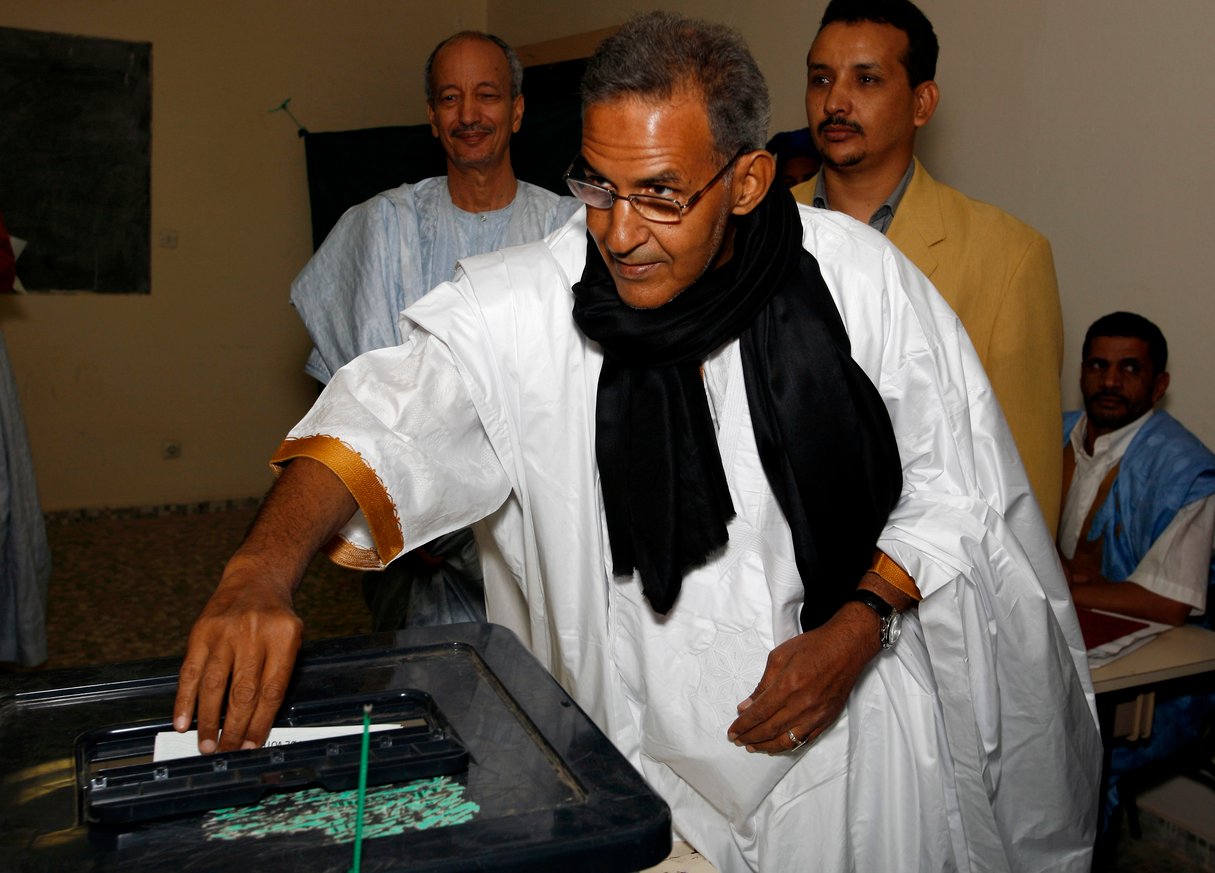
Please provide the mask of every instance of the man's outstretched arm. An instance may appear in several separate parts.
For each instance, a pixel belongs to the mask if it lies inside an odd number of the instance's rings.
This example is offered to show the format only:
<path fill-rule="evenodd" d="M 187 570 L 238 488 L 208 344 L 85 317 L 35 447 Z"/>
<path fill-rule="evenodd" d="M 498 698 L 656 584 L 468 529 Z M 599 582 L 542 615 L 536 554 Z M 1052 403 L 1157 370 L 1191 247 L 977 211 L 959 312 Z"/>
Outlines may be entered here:
<path fill-rule="evenodd" d="M 1074 604 L 1078 607 L 1108 610 L 1171 625 L 1179 625 L 1185 622 L 1190 610 L 1189 605 L 1151 591 L 1132 581 L 1112 581 L 1098 574 L 1073 571 L 1070 566 L 1072 562 L 1064 561 Z"/>
<path fill-rule="evenodd" d="M 217 588 L 192 628 L 180 673 L 174 709 L 174 729 L 187 730 L 197 707 L 200 752 L 207 753 L 260 746 L 266 739 L 287 687 L 302 637 L 302 623 L 292 608 L 292 595 L 313 556 L 353 515 L 358 505 L 342 481 L 325 466 L 307 457 L 289 463 L 268 495 L 244 541 L 227 564 Z M 217 741 L 225 693 L 228 705 L 222 737 Z"/>

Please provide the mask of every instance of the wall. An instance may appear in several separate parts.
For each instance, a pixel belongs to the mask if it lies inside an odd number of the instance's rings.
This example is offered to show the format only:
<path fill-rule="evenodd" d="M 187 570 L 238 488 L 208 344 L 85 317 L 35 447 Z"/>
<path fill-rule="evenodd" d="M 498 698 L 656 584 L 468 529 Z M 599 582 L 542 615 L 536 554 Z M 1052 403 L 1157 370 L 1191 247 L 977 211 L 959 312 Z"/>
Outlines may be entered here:
<path fill-rule="evenodd" d="M 1209 444 L 1215 447 L 1215 411 L 1204 375 L 1215 367 L 1209 331 L 1215 320 L 1215 300 L 1208 290 L 1215 271 L 1215 248 L 1206 239 L 1206 214 L 1215 180 L 1209 145 L 1215 138 L 1215 58 L 1209 50 L 1209 34 L 1215 30 L 1215 5 L 1201 0 L 1169 0 L 1152 6 L 1124 0 L 1003 4 L 989 1 L 968 4 L 935 0 L 929 10 L 944 46 L 969 45 L 960 55 L 945 50 L 941 73 L 948 114 L 933 121 L 932 165 L 952 183 L 974 195 L 1002 205 L 1042 230 L 1053 242 L 1068 340 L 1063 381 L 1065 405 L 1079 406 L 1078 369 L 1083 332 L 1096 317 L 1119 308 L 1140 312 L 1158 323 L 1169 340 L 1172 381 L 1166 406 Z"/>
<path fill-rule="evenodd" d="M 826 0 L 795 1 L 791 0 L 742 4 L 731 0 L 668 0 L 659 4 L 642 0 L 613 0 L 607 3 L 573 4 L 552 0 L 490 0 L 488 10 L 489 28 L 515 46 L 617 25 L 636 12 L 662 8 L 729 24 L 739 29 L 750 45 L 770 86 L 773 104 L 773 131 L 804 126 L 805 56 Z"/>
<path fill-rule="evenodd" d="M 288 116 L 267 111 L 291 96 L 290 110 L 310 129 L 320 131 L 425 121 L 419 71 L 433 44 L 456 29 L 485 27 L 485 0 L 450 0 L 442 4 L 377 0 L 352 4 L 274 0 L 166 3 L 155 0 L 57 0 L 53 3 L 0 0 L 0 26 L 142 41 L 153 45 L 152 292 L 147 296 L 33 295 L 0 300 L 0 321 L 22 400 L 44 509 L 144 505 L 250 496 L 262 493 L 271 481 L 265 459 L 315 395 L 314 383 L 301 373 L 308 337 L 287 301 L 288 285 L 311 251 L 303 144 Z M 181 441 L 181 458 L 162 460 L 162 442 Z M 176 233 L 176 249 L 157 246 L 160 233 Z"/>
<path fill-rule="evenodd" d="M 45 509 L 140 505 L 260 494 L 270 480 L 263 460 L 310 400 L 314 386 L 299 372 L 308 341 L 286 299 L 289 282 L 310 253 L 303 148 L 288 118 L 268 111 L 290 95 L 292 112 L 315 131 L 416 122 L 424 118 L 417 79 L 424 56 L 439 38 L 461 27 L 487 27 L 519 45 L 614 25 L 653 4 L 631 0 L 585 5 L 547 0 L 453 0 L 444 4 L 368 0 L 353 7 L 328 0 L 166 3 L 155 0 L 0 0 L 0 25 L 153 42 L 153 292 L 145 298 L 54 296 L 0 300 L 0 319 L 25 409 Z M 1215 60 L 1204 43 L 1215 27 L 1215 5 L 1203 0 L 1168 0 L 1149 6 L 1125 0 L 1017 0 L 922 0 L 942 41 L 940 112 L 924 133 L 919 151 L 936 176 L 1020 215 L 1049 235 L 1055 247 L 1068 339 L 1064 397 L 1074 405 L 1080 336 L 1091 319 L 1114 308 L 1136 308 L 1159 322 L 1172 342 L 1170 409 L 1215 445 L 1215 412 L 1201 374 L 1215 368 L 1215 351 L 1205 338 L 1215 312 L 1207 286 L 1215 272 L 1215 248 L 1198 237 L 1205 228 L 1198 211 L 1215 189 L 1215 167 L 1208 154 L 1214 131 Z M 664 6 L 737 25 L 752 46 L 773 89 L 774 131 L 803 125 L 804 58 L 824 2 L 733 3 L 726 0 L 668 0 Z M 161 461 L 161 443 L 180 439 L 183 457 Z M 154 246 L 164 231 L 177 232 L 177 249 Z"/>
<path fill-rule="evenodd" d="M 1157 321 L 1170 341 L 1172 384 L 1165 406 L 1215 447 L 1215 408 L 1203 374 L 1215 370 L 1215 347 L 1207 340 L 1215 318 L 1215 297 L 1208 290 L 1215 272 L 1215 248 L 1205 238 L 1215 173 L 1209 150 L 1215 138 L 1215 56 L 1207 46 L 1215 25 L 1215 5 L 1207 0 L 1164 0 L 1154 5 L 1125 0 L 921 0 L 920 5 L 933 22 L 943 49 L 937 75 L 943 98 L 936 117 L 922 133 L 917 151 L 936 177 L 1020 216 L 1051 238 L 1057 263 L 1067 340 L 1063 381 L 1065 406 L 1079 406 L 1078 367 L 1083 331 L 1096 317 L 1119 308 L 1138 311 Z M 663 7 L 736 25 L 749 42 L 771 86 L 774 131 L 804 126 L 805 55 L 826 2 L 783 0 L 743 5 L 723 0 L 668 0 Z M 509 40 L 524 42 L 613 25 L 654 4 L 629 0 L 578 8 L 556 0 L 489 0 L 489 22 Z"/>

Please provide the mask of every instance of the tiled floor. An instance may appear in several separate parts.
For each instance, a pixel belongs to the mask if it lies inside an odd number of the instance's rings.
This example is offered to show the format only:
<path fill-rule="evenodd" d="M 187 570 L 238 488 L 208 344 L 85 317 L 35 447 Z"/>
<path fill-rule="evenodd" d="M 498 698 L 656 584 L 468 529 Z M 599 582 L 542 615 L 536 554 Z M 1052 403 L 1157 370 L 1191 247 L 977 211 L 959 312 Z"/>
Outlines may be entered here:
<path fill-rule="evenodd" d="M 1139 796 L 1140 819 L 1143 835 L 1142 840 L 1136 842 L 1125 836 L 1119 847 L 1123 856 L 1133 853 L 1142 857 L 1140 866 L 1118 866 L 1119 871 L 1139 870 L 1180 873 L 1195 871 L 1215 871 L 1215 791 L 1199 782 L 1183 777 L 1177 777 Z M 1159 847 L 1162 851 L 1152 857 L 1151 847 Z"/>
<path fill-rule="evenodd" d="M 1140 808 L 1162 820 L 1180 827 L 1195 836 L 1206 845 L 1215 845 L 1215 789 L 1201 776 L 1197 779 L 1179 776 L 1143 793 L 1138 800 Z"/>
<path fill-rule="evenodd" d="M 1136 840 L 1123 830 L 1112 863 L 1094 873 L 1208 873 L 1215 869 L 1211 862 L 1212 856 L 1208 846 L 1194 846 L 1192 835 L 1181 832 L 1148 813 L 1141 813 L 1142 837 Z"/>
<path fill-rule="evenodd" d="M 224 564 L 251 522 L 256 508 L 245 504 L 221 511 L 134 518 L 97 518 L 47 524 L 54 565 L 50 593 L 48 623 L 49 660 L 40 670 L 182 654 L 192 622 L 214 588 Z M 361 593 L 361 574 L 336 567 L 320 557 L 310 567 L 295 601 L 304 623 L 306 640 L 368 633 L 371 623 Z M 1215 856 L 1208 843 L 1197 843 L 1146 808 L 1142 816 L 1144 837 L 1137 840 L 1123 832 L 1111 865 L 1099 873 L 1197 873 L 1215 870 Z M 669 860 L 674 869 L 704 869 L 689 865 L 700 856 Z"/>

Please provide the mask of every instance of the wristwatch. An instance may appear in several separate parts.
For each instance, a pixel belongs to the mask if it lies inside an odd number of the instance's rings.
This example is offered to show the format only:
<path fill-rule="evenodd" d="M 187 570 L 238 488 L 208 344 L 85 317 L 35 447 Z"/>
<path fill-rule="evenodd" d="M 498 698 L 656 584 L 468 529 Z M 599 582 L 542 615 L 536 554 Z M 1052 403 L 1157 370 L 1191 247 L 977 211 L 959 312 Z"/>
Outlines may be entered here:
<path fill-rule="evenodd" d="M 856 600 L 863 603 L 874 610 L 880 618 L 879 638 L 882 649 L 892 648 L 898 640 L 901 633 L 902 616 L 900 612 L 873 591 L 858 588 L 849 596 L 848 601 Z"/>

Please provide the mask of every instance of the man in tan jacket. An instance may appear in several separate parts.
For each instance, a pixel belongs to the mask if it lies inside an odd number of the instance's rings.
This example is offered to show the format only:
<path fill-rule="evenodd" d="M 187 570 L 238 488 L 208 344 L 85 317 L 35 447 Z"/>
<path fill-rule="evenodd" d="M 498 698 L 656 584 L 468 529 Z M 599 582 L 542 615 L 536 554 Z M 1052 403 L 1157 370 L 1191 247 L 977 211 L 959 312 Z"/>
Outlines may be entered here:
<path fill-rule="evenodd" d="M 847 213 L 885 233 L 930 279 L 963 323 L 984 365 L 1010 427 L 1050 531 L 1056 528 L 1059 510 L 1061 466 L 1057 435 L 1061 412 L 1059 377 L 1062 363 L 1063 333 L 1056 278 L 1049 242 L 1034 229 L 996 207 L 972 199 L 933 179 L 914 156 L 915 133 L 932 117 L 940 97 L 934 78 L 938 46 L 929 20 L 908 0 L 831 0 L 808 56 L 807 111 L 809 126 L 824 162 L 819 175 L 793 189 L 800 202 Z"/>

